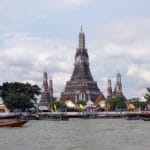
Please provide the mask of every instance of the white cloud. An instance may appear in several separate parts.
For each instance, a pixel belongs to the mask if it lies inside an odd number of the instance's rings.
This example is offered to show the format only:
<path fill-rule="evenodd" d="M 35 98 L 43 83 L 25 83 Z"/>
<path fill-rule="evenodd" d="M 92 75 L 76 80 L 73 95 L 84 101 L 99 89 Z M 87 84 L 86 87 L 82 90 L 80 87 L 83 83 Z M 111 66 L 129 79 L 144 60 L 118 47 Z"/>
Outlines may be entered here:
<path fill-rule="evenodd" d="M 129 76 L 134 76 L 138 71 L 138 67 L 136 66 L 133 66 L 129 67 L 127 74 Z"/>
<path fill-rule="evenodd" d="M 31 81 L 31 83 L 36 83 L 40 85 L 41 87 L 42 81 L 42 74 L 45 69 L 46 69 L 49 75 L 49 76 L 54 77 L 54 81 L 56 85 L 56 89 L 60 89 L 57 92 L 61 90 L 62 86 L 62 81 L 64 86 L 66 79 L 68 79 L 67 76 L 70 72 L 73 65 L 74 56 L 71 56 L 72 52 L 74 52 L 74 51 L 71 45 L 62 41 L 53 40 L 31 36 L 30 34 L 19 33 L 19 34 L 14 33 L 12 34 L 5 34 L 1 36 L 1 39 L 3 46 L 0 50 L 1 51 L 0 56 L 0 63 L 1 71 L 0 75 L 1 83 L 3 82 L 10 81 L 19 81 L 23 82 L 27 81 Z M 58 72 L 62 72 L 61 74 Z"/>
<path fill-rule="evenodd" d="M 150 50 L 149 52 L 150 45 L 149 41 L 150 37 L 150 28 L 149 30 L 150 23 L 150 19 L 143 19 L 141 20 L 127 20 L 109 25 L 100 32 L 97 28 L 97 32 L 95 33 L 95 37 L 96 38 L 92 37 L 93 41 L 90 41 L 87 45 L 90 61 L 90 67 L 94 80 L 98 81 L 99 86 L 102 91 L 106 92 L 107 86 L 107 77 L 114 79 L 116 75 L 117 70 L 119 69 L 122 75 L 123 84 L 123 88 L 126 96 L 142 96 L 144 90 L 150 83 L 150 58 Z M 42 81 L 42 72 L 46 69 L 50 77 L 54 78 L 54 90 L 57 95 L 62 91 L 67 80 L 69 80 L 71 73 L 72 75 L 73 68 L 75 49 L 75 47 L 71 45 L 77 45 L 61 39 L 57 40 L 53 40 L 52 38 L 48 38 L 37 36 L 32 35 L 29 33 L 6 33 L 0 36 L 1 45 L 0 50 L 0 65 L 1 69 L 0 76 L 1 82 L 10 81 L 30 81 L 37 84 L 41 85 Z M 86 34 L 89 31 L 85 31 L 85 36 Z M 90 38 L 86 36 L 86 40 Z"/>
<path fill-rule="evenodd" d="M 99 78 L 107 77 L 114 78 L 117 71 L 119 69 L 122 75 L 123 89 L 127 97 L 138 96 L 140 97 L 143 96 L 145 90 L 150 84 L 150 47 L 149 38 L 150 40 L 150 20 L 147 18 L 143 19 L 124 20 L 113 23 L 106 26 L 103 29 L 99 30 L 99 26 L 96 30 L 95 37 L 96 37 L 90 45 L 89 48 L 91 54 L 90 59 L 92 68 L 94 68 L 94 73 L 96 78 L 100 80 Z"/>
<path fill-rule="evenodd" d="M 140 80 L 144 80 L 148 82 L 150 82 L 150 70 L 149 72 L 150 68 L 149 70 L 146 70 L 137 66 L 130 66 L 128 69 L 127 75 L 130 76 L 137 78 Z"/>
<path fill-rule="evenodd" d="M 54 73 L 52 78 L 53 80 L 54 90 L 56 95 L 61 95 L 59 94 L 63 91 L 65 87 L 66 81 L 69 81 L 70 79 L 71 74 L 69 73 L 61 72 L 58 72 Z"/>

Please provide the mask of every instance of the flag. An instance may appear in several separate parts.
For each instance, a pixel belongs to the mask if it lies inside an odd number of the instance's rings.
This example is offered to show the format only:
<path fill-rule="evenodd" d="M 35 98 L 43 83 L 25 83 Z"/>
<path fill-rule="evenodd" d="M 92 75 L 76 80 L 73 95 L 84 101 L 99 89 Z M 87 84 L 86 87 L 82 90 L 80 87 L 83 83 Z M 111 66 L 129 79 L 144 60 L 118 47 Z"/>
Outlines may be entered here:
<path fill-rule="evenodd" d="M 56 109 L 57 109 L 55 104 L 52 106 L 54 107 L 54 111 L 56 111 Z"/>
<path fill-rule="evenodd" d="M 107 103 L 106 106 L 105 106 L 107 111 L 110 111 L 110 103 Z"/>
<path fill-rule="evenodd" d="M 79 104 L 79 108 L 82 109 L 85 107 L 81 104 Z"/>
<path fill-rule="evenodd" d="M 135 106 L 131 103 L 130 102 L 127 106 L 128 109 L 135 109 Z"/>

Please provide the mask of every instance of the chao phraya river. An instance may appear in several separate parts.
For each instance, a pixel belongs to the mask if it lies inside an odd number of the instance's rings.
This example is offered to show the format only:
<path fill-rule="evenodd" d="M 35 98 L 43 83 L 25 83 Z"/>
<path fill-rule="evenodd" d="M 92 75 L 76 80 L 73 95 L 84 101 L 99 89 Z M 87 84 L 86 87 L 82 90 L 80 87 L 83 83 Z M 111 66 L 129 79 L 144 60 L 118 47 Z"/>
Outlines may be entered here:
<path fill-rule="evenodd" d="M 68 121 L 50 121 L 46 120 L 36 121 L 29 121 L 24 127 L 16 128 L 0 128 L 0 150 L 150 150 L 150 122 L 145 122 L 141 120 L 136 121 L 132 120 L 116 119 L 71 119 Z"/>

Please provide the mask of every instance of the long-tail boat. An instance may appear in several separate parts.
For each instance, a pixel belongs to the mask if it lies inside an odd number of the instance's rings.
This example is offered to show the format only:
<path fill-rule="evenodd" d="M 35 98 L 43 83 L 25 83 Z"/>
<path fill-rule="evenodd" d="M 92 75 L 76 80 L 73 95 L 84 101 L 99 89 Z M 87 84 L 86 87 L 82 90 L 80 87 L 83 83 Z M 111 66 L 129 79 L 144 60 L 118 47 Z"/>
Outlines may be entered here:
<path fill-rule="evenodd" d="M 27 124 L 28 120 L 8 120 L 4 121 L 1 121 L 0 123 L 0 127 L 22 127 L 26 122 Z"/>
<path fill-rule="evenodd" d="M 143 118 L 144 121 L 150 121 L 150 118 L 145 118 L 147 117 Z"/>

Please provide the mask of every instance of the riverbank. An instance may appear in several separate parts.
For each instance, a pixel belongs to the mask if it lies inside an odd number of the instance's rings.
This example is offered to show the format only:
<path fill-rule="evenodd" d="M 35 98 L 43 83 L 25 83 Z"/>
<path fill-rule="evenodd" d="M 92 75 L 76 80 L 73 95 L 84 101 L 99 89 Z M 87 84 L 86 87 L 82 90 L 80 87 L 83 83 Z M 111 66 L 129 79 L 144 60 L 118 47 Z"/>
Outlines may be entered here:
<path fill-rule="evenodd" d="M 118 118 L 131 117 L 129 118 L 136 117 L 143 118 L 147 117 L 145 118 L 150 118 L 150 112 L 86 112 L 82 111 L 84 112 L 46 112 L 35 114 L 31 114 L 27 115 L 32 119 L 32 118 L 34 119 L 51 118 L 59 118 L 63 120 L 63 118 L 67 120 L 67 118 L 96 118 L 94 119 L 103 118 L 111 118 L 113 119 Z"/>

